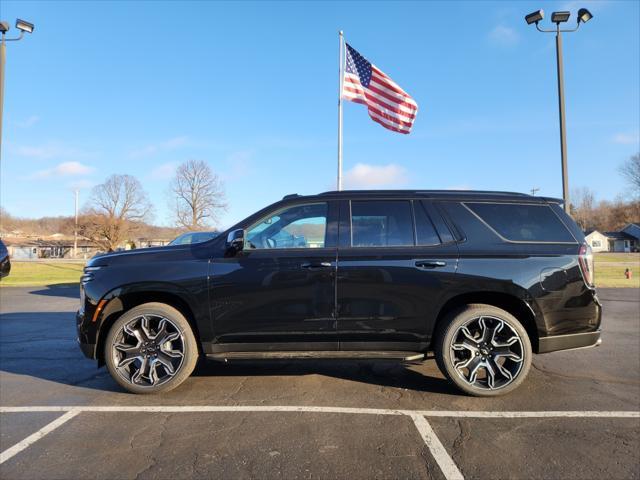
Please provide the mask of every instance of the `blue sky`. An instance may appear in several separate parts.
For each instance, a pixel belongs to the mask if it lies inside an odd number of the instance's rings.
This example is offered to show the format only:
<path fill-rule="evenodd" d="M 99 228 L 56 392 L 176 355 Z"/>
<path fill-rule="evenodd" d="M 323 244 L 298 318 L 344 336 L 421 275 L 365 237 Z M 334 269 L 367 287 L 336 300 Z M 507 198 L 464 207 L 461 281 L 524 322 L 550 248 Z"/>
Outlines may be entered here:
<path fill-rule="evenodd" d="M 170 224 L 168 185 L 175 166 L 188 158 L 206 160 L 225 181 L 229 209 L 220 220 L 225 227 L 288 193 L 308 194 L 335 188 L 339 28 L 344 30 L 347 41 L 415 97 L 420 109 L 411 135 L 398 135 L 369 120 L 364 106 L 346 103 L 344 117 L 346 187 L 361 188 L 463 188 L 523 191 L 536 187 L 546 196 L 561 196 L 554 35 L 538 33 L 524 22 L 523 15 L 542 7 L 547 13 L 568 8 L 574 13 L 583 5 L 591 10 L 595 18 L 575 33 L 564 36 L 570 187 L 591 187 L 600 199 L 612 199 L 626 190 L 616 168 L 639 149 L 640 109 L 640 3 L 635 1 L 569 2 L 317 2 L 38 2 L 1 0 L 0 16 L 12 24 L 17 16 L 36 23 L 35 33 L 20 42 L 8 44 L 0 202 L 13 215 L 30 216 L 73 214 L 73 188 L 81 187 L 81 203 L 87 200 L 91 187 L 113 173 L 128 173 L 140 179 L 155 206 L 155 223 Z"/>

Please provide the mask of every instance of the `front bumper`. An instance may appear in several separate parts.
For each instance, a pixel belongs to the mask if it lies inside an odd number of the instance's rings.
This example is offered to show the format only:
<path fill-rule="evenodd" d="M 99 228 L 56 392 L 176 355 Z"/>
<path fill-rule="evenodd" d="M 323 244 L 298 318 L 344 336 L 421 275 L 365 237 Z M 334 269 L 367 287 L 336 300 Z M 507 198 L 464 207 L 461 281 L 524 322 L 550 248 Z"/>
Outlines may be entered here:
<path fill-rule="evenodd" d="M 596 330 L 598 331 L 583 333 L 561 335 L 539 338 L 539 346 L 538 353 L 546 353 L 555 351 L 594 347 L 601 345 L 601 330 Z"/>
<path fill-rule="evenodd" d="M 83 311 L 79 310 L 76 314 L 77 339 L 80 348 L 85 357 L 92 359 L 96 359 L 95 358 L 96 345 L 89 340 L 89 333 L 85 326 L 85 317 Z"/>

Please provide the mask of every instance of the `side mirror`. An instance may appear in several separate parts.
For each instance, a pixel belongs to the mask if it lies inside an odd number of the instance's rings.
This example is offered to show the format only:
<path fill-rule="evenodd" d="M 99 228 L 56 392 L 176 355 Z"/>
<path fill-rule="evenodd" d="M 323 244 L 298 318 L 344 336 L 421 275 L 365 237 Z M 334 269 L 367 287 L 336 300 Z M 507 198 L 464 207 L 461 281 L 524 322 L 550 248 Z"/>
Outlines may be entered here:
<path fill-rule="evenodd" d="M 228 250 L 232 250 L 236 252 L 243 250 L 244 246 L 244 233 L 245 233 L 243 229 L 237 229 L 230 232 L 227 237 L 226 245 Z"/>

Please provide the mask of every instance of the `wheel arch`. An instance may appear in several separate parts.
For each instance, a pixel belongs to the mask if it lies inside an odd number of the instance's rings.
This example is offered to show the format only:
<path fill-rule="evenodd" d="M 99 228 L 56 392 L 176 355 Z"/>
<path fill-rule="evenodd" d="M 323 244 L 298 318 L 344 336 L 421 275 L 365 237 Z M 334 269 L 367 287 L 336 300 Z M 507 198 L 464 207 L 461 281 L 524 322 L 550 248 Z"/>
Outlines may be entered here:
<path fill-rule="evenodd" d="M 469 292 L 457 295 L 447 300 L 441 308 L 436 319 L 433 332 L 436 332 L 448 314 L 453 311 L 466 305 L 475 304 L 484 304 L 494 306 L 502 309 L 508 312 L 516 318 L 524 327 L 529 337 L 533 351 L 537 354 L 539 347 L 539 337 L 536 319 L 536 315 L 531 306 L 523 299 L 510 293 L 494 291 L 481 291 L 479 292 Z M 432 342 L 436 339 L 434 334 Z"/>
<path fill-rule="evenodd" d="M 99 366 L 104 365 L 104 345 L 109 329 L 122 314 L 139 305 L 154 302 L 166 304 L 174 308 L 184 315 L 194 334 L 198 348 L 198 353 L 202 355 L 202 348 L 199 329 L 195 314 L 188 301 L 188 297 L 175 290 L 156 286 L 152 288 L 141 288 L 141 286 L 118 288 L 103 297 L 107 302 L 99 318 L 100 324 L 97 331 L 96 346 L 96 356 Z"/>

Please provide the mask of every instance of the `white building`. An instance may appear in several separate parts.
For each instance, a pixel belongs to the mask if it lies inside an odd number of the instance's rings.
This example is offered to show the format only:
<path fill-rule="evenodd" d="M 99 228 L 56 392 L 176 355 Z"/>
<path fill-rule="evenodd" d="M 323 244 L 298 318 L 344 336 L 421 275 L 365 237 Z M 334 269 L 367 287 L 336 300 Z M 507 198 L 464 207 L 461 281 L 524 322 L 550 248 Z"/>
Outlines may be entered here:
<path fill-rule="evenodd" d="M 606 235 L 596 230 L 593 230 L 584 237 L 586 241 L 591 247 L 593 252 L 605 252 L 609 251 L 609 237 Z"/>

